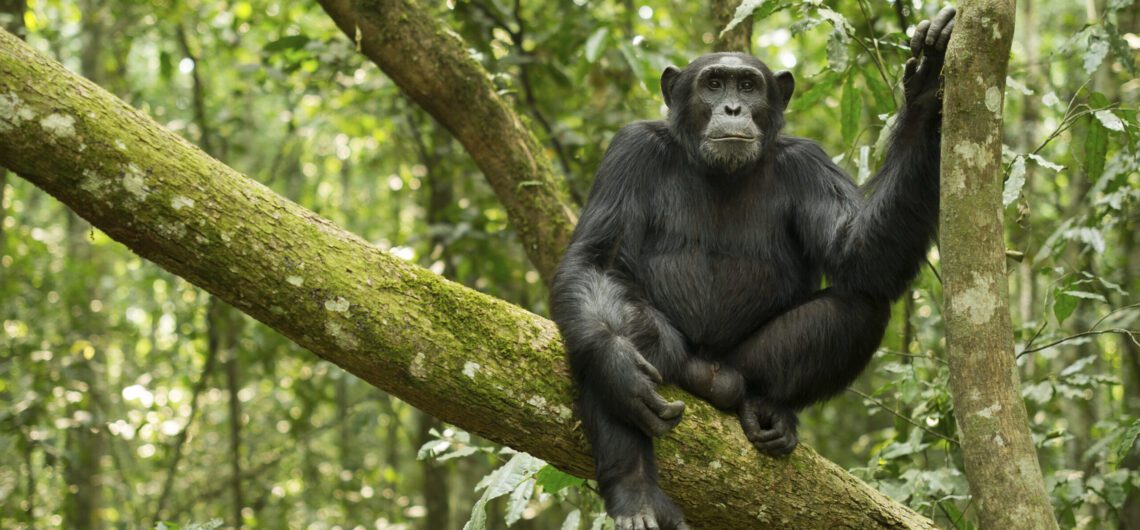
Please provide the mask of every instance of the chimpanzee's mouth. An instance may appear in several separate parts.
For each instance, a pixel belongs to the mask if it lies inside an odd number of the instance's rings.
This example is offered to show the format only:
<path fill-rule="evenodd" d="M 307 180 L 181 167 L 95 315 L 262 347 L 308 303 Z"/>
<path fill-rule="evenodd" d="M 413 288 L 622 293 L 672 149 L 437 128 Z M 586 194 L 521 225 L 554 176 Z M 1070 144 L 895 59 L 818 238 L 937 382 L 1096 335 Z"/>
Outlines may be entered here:
<path fill-rule="evenodd" d="M 718 142 L 732 142 L 755 141 L 757 137 L 748 135 L 721 135 L 723 136 L 709 137 L 708 139 L 709 141 Z"/>

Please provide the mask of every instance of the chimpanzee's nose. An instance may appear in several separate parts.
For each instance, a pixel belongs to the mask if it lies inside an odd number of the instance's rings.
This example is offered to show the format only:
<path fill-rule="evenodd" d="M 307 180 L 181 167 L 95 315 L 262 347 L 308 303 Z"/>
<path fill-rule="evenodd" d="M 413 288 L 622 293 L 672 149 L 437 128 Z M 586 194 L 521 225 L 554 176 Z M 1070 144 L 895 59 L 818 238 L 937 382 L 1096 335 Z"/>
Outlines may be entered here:
<path fill-rule="evenodd" d="M 726 105 L 724 109 L 725 113 L 730 116 L 739 116 L 742 110 L 740 105 Z"/>

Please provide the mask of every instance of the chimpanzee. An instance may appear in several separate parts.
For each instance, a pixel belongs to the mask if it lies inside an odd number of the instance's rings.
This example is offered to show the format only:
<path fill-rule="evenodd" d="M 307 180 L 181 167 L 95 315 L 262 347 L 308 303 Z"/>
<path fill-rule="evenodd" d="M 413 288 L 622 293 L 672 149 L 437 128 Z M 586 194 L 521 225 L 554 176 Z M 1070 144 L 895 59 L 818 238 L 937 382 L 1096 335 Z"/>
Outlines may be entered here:
<path fill-rule="evenodd" d="M 551 312 L 563 335 L 578 393 L 577 409 L 594 452 L 597 479 L 608 510 L 620 530 L 688 528 L 678 507 L 659 489 L 651 437 L 665 434 L 681 420 L 683 401 L 668 402 L 655 391 L 658 384 L 674 383 L 723 410 L 736 412 L 746 436 L 759 451 L 772 455 L 788 454 L 796 445 L 797 410 L 842 391 L 867 365 L 886 328 L 891 300 L 900 296 L 918 271 L 935 232 L 938 208 L 941 105 L 940 74 L 956 11 L 949 7 L 916 28 L 904 72 L 904 102 L 882 168 L 862 192 L 815 142 L 780 134 L 795 81 L 788 71 L 773 73 L 762 61 L 741 53 L 716 53 L 700 57 L 683 69 L 667 67 L 661 79 L 668 120 L 632 123 L 616 134 L 600 167 L 587 204 L 552 284 Z M 824 274 L 830 286 L 820 290 Z"/>

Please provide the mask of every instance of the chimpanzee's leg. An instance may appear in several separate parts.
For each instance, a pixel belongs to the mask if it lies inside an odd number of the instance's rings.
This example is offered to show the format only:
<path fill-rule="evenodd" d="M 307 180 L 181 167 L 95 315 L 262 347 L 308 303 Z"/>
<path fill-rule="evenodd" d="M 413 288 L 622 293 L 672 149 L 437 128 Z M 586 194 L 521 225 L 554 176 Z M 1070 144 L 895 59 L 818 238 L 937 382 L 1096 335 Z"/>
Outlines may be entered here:
<path fill-rule="evenodd" d="M 879 344 L 890 315 L 890 301 L 839 287 L 833 287 L 819 292 L 806 301 L 770 321 L 726 356 L 724 363 L 740 372 L 746 381 L 748 392 L 738 411 L 745 434 L 759 450 L 770 454 L 786 454 L 796 446 L 796 410 L 837 394 L 853 381 L 865 367 Z"/>
<path fill-rule="evenodd" d="M 587 386 L 582 388 L 578 401 L 579 414 L 594 453 L 597 481 L 608 512 L 614 518 L 617 530 L 666 529 L 687 530 L 681 510 L 660 490 L 651 437 L 640 429 L 615 417 L 608 411 L 609 405 L 604 396 Z"/>

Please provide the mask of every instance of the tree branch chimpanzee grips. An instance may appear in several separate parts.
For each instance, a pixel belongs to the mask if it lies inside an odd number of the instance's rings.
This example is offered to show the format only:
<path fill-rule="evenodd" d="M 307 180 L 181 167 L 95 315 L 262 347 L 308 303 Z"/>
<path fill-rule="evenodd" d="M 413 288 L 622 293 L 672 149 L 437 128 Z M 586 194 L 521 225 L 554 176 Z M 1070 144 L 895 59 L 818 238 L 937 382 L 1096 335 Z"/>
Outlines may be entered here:
<path fill-rule="evenodd" d="M 795 411 L 842 391 L 865 367 L 883 336 L 892 299 L 898 298 L 918 271 L 936 229 L 939 186 L 940 73 L 955 11 L 948 8 L 916 28 L 904 74 L 905 100 L 881 171 L 861 191 L 815 142 L 780 134 L 795 81 L 789 72 L 773 73 L 763 62 L 746 54 L 722 53 L 701 56 L 683 69 L 667 68 L 661 86 L 669 109 L 668 120 L 632 123 L 616 135 L 602 163 L 574 236 L 552 284 L 551 311 L 563 334 L 578 394 L 577 410 L 593 449 L 600 492 L 619 530 L 687 528 L 679 508 L 659 489 L 651 437 L 665 434 L 682 419 L 683 402 L 668 402 L 655 391 L 658 384 L 674 383 L 723 410 L 736 412 L 746 436 L 759 451 L 772 455 L 789 454 L 797 444 Z M 818 289 L 825 274 L 831 287 Z"/>

